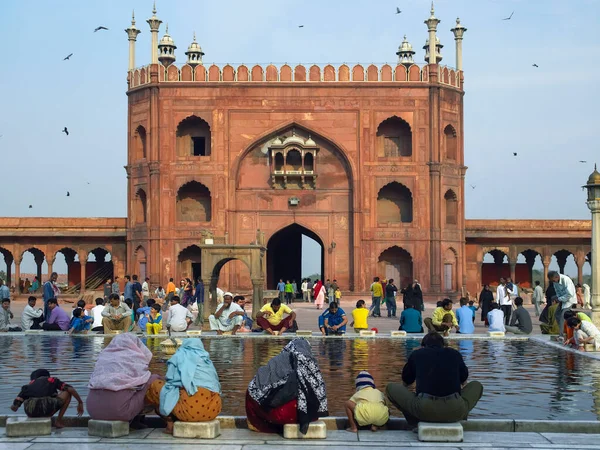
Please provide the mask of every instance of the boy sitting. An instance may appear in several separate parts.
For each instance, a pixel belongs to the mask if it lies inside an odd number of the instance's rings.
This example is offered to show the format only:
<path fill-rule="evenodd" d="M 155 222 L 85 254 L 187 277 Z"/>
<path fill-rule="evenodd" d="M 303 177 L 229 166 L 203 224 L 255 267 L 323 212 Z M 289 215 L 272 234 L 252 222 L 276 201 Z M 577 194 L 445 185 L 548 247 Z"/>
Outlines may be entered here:
<path fill-rule="evenodd" d="M 345 431 L 354 432 L 358 432 L 358 426 L 371 426 L 371 431 L 377 431 L 378 427 L 385 425 L 389 419 L 389 410 L 385 403 L 385 399 L 383 393 L 375 388 L 375 384 L 373 379 L 369 372 L 365 371 L 361 371 L 356 378 L 356 393 L 346 402 L 345 407 L 349 423 L 349 427 Z"/>
<path fill-rule="evenodd" d="M 162 321 L 161 306 L 156 302 L 152 304 L 149 314 L 146 314 L 145 317 L 147 321 L 145 328 L 148 335 L 157 335 L 162 329 Z"/>
<path fill-rule="evenodd" d="M 31 418 L 52 417 L 56 412 L 60 412 L 55 423 L 56 428 L 63 428 L 64 426 L 62 419 L 70 403 L 72 397 L 75 397 L 78 402 L 77 411 L 78 417 L 82 417 L 84 410 L 83 402 L 78 393 L 72 386 L 64 383 L 57 378 L 51 377 L 49 372 L 43 368 L 33 371 L 30 377 L 31 380 L 29 384 L 23 386 L 20 392 L 14 401 L 11 410 L 16 412 L 23 403 L 26 415 Z"/>
<path fill-rule="evenodd" d="M 70 322 L 70 328 L 68 332 L 69 334 L 78 333 L 87 333 L 91 328 L 94 319 L 85 315 L 83 309 L 78 307 L 73 310 L 73 316 Z"/>

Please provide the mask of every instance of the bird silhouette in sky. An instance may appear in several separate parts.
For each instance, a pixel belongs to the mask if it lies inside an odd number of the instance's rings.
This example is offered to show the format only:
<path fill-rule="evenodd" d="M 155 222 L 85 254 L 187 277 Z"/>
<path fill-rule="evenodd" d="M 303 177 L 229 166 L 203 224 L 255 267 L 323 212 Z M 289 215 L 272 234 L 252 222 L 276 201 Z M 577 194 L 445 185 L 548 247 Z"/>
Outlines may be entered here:
<path fill-rule="evenodd" d="M 402 11 L 398 8 L 400 7 L 396 7 L 396 14 L 400 14 Z"/>
<path fill-rule="evenodd" d="M 70 53 L 70 54 L 66 56 L 63 60 L 63 61 L 68 60 L 70 60 L 71 56 L 73 56 L 73 53 Z"/>
<path fill-rule="evenodd" d="M 70 192 L 68 191 L 67 190 L 66 196 L 69 197 L 70 196 Z"/>
<path fill-rule="evenodd" d="M 68 136 L 69 136 L 69 132 L 67 128 L 68 127 L 63 127 L 65 128 L 61 131 L 64 133 Z"/>
<path fill-rule="evenodd" d="M 587 163 L 587 161 L 580 160 L 579 163 Z"/>
<path fill-rule="evenodd" d="M 511 20 L 512 17 L 514 13 L 514 12 L 515 11 L 511 12 L 510 16 L 507 17 L 502 19 L 503 20 Z"/>
<path fill-rule="evenodd" d="M 471 188 L 474 189 L 476 188 L 476 185 L 470 185 Z"/>
<path fill-rule="evenodd" d="M 534 64 L 531 65 L 534 67 L 539 68 L 539 66 L 538 65 L 534 63 Z"/>
<path fill-rule="evenodd" d="M 29 205 L 29 209 L 32 209 L 32 205 Z"/>
<path fill-rule="evenodd" d="M 517 153 L 515 152 L 513 152 L 513 156 L 517 156 Z"/>
<path fill-rule="evenodd" d="M 108 30 L 108 28 L 103 26 L 99 26 L 93 30 L 95 31 L 93 32 L 96 32 L 102 30 Z"/>
<path fill-rule="evenodd" d="M 299 25 L 298 28 L 302 28 L 305 26 L 303 25 Z"/>

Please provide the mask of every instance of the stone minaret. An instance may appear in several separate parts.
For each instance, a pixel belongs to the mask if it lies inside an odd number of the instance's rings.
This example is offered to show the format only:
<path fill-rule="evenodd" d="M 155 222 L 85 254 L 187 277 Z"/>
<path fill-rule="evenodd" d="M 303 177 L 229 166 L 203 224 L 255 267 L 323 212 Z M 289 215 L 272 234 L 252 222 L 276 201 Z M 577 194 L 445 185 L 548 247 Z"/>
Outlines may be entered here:
<path fill-rule="evenodd" d="M 428 51 L 426 54 L 425 60 L 430 64 L 437 64 L 437 46 L 439 42 L 436 35 L 437 26 L 441 21 L 435 17 L 434 12 L 434 5 L 432 1 L 431 10 L 431 14 L 429 18 L 424 22 L 428 27 L 429 37 L 427 42 L 428 46 Z M 429 55 L 436 55 L 433 59 L 429 58 Z M 441 54 L 440 59 L 441 61 Z"/>
<path fill-rule="evenodd" d="M 414 63 L 413 56 L 415 53 L 412 48 L 412 46 L 407 40 L 406 34 L 404 35 L 404 39 L 396 53 L 398 56 L 398 64 L 402 64 L 406 67 L 408 67 Z"/>
<path fill-rule="evenodd" d="M 463 35 L 468 29 L 460 24 L 460 20 L 458 17 L 456 20 L 456 26 L 450 30 L 454 35 L 455 39 L 456 61 L 456 68 L 458 71 L 462 71 L 462 45 Z"/>
<path fill-rule="evenodd" d="M 130 27 L 124 30 L 128 34 L 129 46 L 129 72 L 135 68 L 135 45 L 138 34 L 141 33 L 141 30 L 137 29 L 135 25 L 135 19 L 134 12 L 132 12 L 132 18 Z"/>
<path fill-rule="evenodd" d="M 185 54 L 188 58 L 187 60 L 187 64 L 193 67 L 203 64 L 202 58 L 204 54 L 200 46 L 197 42 L 195 33 L 194 31 L 193 41 L 188 48 Z"/>
<path fill-rule="evenodd" d="M 150 27 L 151 33 L 151 64 L 158 64 L 158 34 L 160 25 L 162 22 L 156 15 L 156 6 L 154 1 L 153 11 L 153 15 L 150 19 L 146 20 Z"/>
<path fill-rule="evenodd" d="M 165 33 L 158 46 L 158 54 L 159 52 L 158 60 L 166 67 L 175 62 L 175 51 L 176 47 L 172 38 L 168 33 L 168 24 L 167 24 Z"/>

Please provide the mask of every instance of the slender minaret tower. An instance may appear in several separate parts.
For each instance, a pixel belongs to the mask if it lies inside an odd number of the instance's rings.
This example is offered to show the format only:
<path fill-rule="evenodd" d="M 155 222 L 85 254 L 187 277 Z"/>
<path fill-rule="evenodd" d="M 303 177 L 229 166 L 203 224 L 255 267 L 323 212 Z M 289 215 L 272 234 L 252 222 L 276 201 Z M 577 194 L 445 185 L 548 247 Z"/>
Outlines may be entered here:
<path fill-rule="evenodd" d="M 156 15 L 156 5 L 154 1 L 153 10 L 153 15 L 150 19 L 146 20 L 150 27 L 151 33 L 151 64 L 158 64 L 158 34 L 160 25 L 162 22 Z"/>
<path fill-rule="evenodd" d="M 168 24 L 167 24 L 165 33 L 158 46 L 158 54 L 159 52 L 158 60 L 166 67 L 175 62 L 175 51 L 176 47 L 172 38 L 168 33 Z"/>
<path fill-rule="evenodd" d="M 462 45 L 463 35 L 468 29 L 460 24 L 460 20 L 458 17 L 456 20 L 456 26 L 450 30 L 454 35 L 455 39 L 456 61 L 456 68 L 458 71 L 462 71 Z"/>
<path fill-rule="evenodd" d="M 135 25 L 135 19 L 134 12 L 132 12 L 132 18 L 130 27 L 124 30 L 128 34 L 129 46 L 129 72 L 135 68 L 135 48 L 137 36 L 141 33 L 141 30 L 137 29 Z"/>
<path fill-rule="evenodd" d="M 412 48 L 412 46 L 407 40 L 406 34 L 404 35 L 404 39 L 396 53 L 398 56 L 398 64 L 402 64 L 406 67 L 408 67 L 414 63 L 413 56 L 415 53 Z"/>
<path fill-rule="evenodd" d="M 437 26 L 441 21 L 435 17 L 434 12 L 434 4 L 432 1 L 431 8 L 431 14 L 429 18 L 424 22 L 428 27 L 429 36 L 428 41 L 428 56 L 426 53 L 426 61 L 430 64 L 437 64 L 437 46 L 439 42 L 437 39 L 436 34 Z M 434 58 L 428 58 L 429 55 L 434 55 Z M 441 53 L 440 55 L 440 61 L 441 59 Z"/>
<path fill-rule="evenodd" d="M 185 54 L 187 57 L 188 55 L 187 64 L 193 67 L 203 64 L 202 59 L 204 53 L 199 45 L 196 40 L 196 36 L 194 31 L 193 40 Z"/>

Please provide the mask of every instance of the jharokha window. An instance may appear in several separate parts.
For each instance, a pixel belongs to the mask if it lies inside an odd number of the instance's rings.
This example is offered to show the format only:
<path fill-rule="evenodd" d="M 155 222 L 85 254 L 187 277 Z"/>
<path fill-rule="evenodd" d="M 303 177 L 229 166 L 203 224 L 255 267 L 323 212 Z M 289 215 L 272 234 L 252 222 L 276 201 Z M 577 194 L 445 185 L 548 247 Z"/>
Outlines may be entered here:
<path fill-rule="evenodd" d="M 410 126 L 407 122 L 395 116 L 384 120 L 379 126 L 377 130 L 377 151 L 378 157 L 392 158 L 403 157 L 412 157 L 412 134 Z"/>
<path fill-rule="evenodd" d="M 308 139 L 304 139 L 293 132 L 290 137 L 276 137 L 271 143 L 269 147 L 269 154 L 271 173 L 271 184 L 274 189 L 314 189 L 317 175 L 316 170 L 316 166 L 317 154 L 319 149 L 314 140 L 309 135 Z"/>

